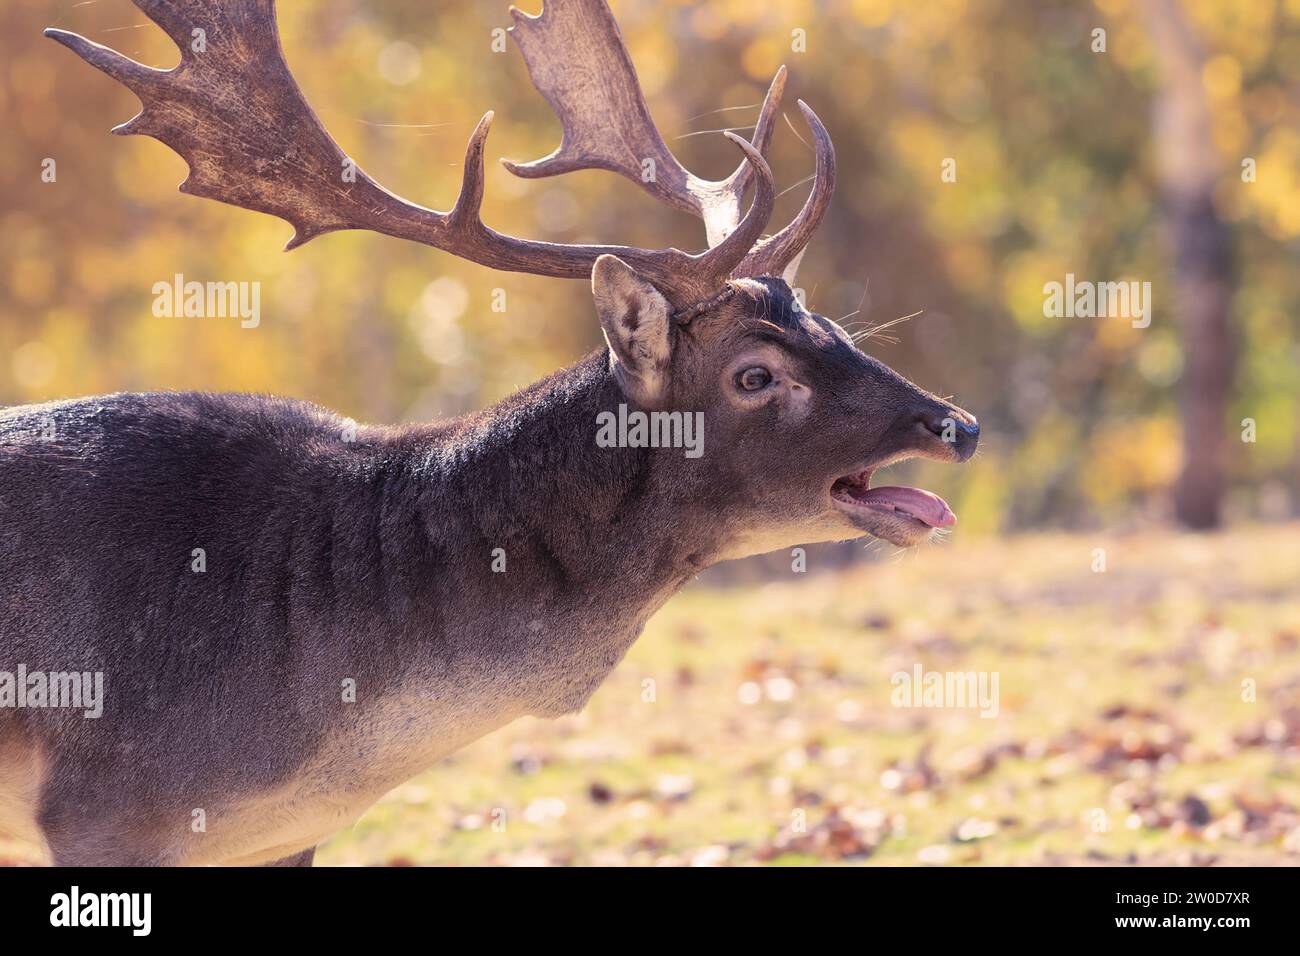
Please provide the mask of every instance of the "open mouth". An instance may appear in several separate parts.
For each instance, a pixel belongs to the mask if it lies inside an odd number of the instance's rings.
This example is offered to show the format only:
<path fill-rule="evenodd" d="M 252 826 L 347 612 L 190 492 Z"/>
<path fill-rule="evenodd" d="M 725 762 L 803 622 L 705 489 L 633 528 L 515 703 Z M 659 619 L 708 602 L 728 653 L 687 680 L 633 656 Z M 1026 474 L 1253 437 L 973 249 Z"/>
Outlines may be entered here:
<path fill-rule="evenodd" d="M 831 489 L 831 497 L 842 508 L 852 514 L 873 514 L 913 523 L 917 530 L 941 529 L 956 525 L 956 516 L 943 498 L 927 490 L 908 486 L 886 486 L 871 488 L 870 481 L 876 466 L 836 479 Z"/>

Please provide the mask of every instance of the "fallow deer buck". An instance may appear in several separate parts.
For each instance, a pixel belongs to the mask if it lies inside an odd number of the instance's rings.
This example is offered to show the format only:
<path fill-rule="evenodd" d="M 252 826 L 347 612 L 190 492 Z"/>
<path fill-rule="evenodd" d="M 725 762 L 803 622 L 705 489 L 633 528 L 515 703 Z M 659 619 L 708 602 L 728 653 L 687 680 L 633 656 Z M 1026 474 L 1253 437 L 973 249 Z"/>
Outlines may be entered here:
<path fill-rule="evenodd" d="M 816 184 L 794 221 L 763 239 L 775 195 L 765 158 L 786 75 L 777 72 L 750 142 L 730 135 L 745 157 L 730 178 L 707 182 L 683 169 L 654 126 L 615 21 L 603 0 L 547 0 L 539 17 L 513 11 L 513 33 L 535 85 L 562 120 L 563 142 L 550 157 L 507 168 L 526 178 L 597 168 L 624 174 L 661 201 L 704 220 L 706 252 L 542 243 L 500 234 L 480 221 L 487 114 L 469 139 L 459 199 L 445 214 L 400 199 L 363 173 L 341 177 L 347 159 L 306 103 L 281 53 L 272 0 L 135 0 L 182 50 L 177 68 L 152 70 L 70 32 L 47 34 L 137 94 L 144 109 L 115 132 L 150 135 L 175 149 L 191 167 L 181 191 L 286 218 L 296 229 L 289 248 L 332 230 L 364 229 L 423 243 L 495 269 L 589 280 L 608 346 L 483 412 L 435 425 L 360 427 L 304 402 L 239 395 L 144 393 L 63 401 L 0 411 L 0 671 L 103 673 L 102 716 L 42 706 L 0 707 L 0 830 L 42 842 L 56 864 L 310 864 L 315 846 L 395 786 L 460 747 L 522 715 L 559 716 L 581 708 L 666 599 L 711 563 L 804 543 L 872 535 L 907 547 L 956 520 L 941 498 L 916 488 L 869 486 L 876 468 L 912 456 L 964 462 L 979 438 L 976 420 L 865 355 L 836 323 L 804 309 L 790 291 L 796 265 L 830 203 L 836 171 L 830 136 L 812 110 L 800 103 L 816 149 Z M 636 410 L 703 412 L 706 452 L 596 445 L 597 416 L 623 405 Z M 192 30 L 205 31 L 206 52 L 191 49 Z M 194 573 L 191 555 L 204 550 L 206 571 Z M 497 548 L 507 571 L 492 571 Z"/>

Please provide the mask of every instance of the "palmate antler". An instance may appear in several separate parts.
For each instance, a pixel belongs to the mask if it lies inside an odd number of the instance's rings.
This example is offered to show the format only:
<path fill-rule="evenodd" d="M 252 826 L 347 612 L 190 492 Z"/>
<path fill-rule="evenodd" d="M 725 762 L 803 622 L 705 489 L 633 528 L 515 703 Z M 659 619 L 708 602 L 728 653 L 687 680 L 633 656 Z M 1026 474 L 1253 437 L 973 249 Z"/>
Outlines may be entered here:
<path fill-rule="evenodd" d="M 279 216 L 296 229 L 286 248 L 293 248 L 321 234 L 342 229 L 364 229 L 420 242 L 496 269 L 570 278 L 587 277 L 600 254 L 614 253 L 656 285 L 679 310 L 715 294 L 729 276 L 779 273 L 795 262 L 823 214 L 833 186 L 834 160 L 828 134 L 809 108 L 800 104 L 813 131 L 818 156 L 817 182 L 800 216 L 778 234 L 760 242 L 776 197 L 764 155 L 785 76 L 779 71 L 764 105 L 753 145 L 728 132 L 746 159 L 729 179 L 712 183 L 690 175 L 672 156 L 653 124 L 614 19 L 603 0 L 547 0 L 543 14 L 533 19 L 515 11 L 515 34 L 535 83 L 561 117 L 565 142 L 553 156 L 525 165 L 506 164 L 519 176 L 545 176 L 582 168 L 607 168 L 630 175 L 661 201 L 699 214 L 706 224 L 711 249 L 694 255 L 679 250 L 548 243 L 517 238 L 494 231 L 481 222 L 484 145 L 493 114 L 487 112 L 469 139 L 459 197 L 449 212 L 433 211 L 391 193 L 353 164 L 324 129 L 289 72 L 280 44 L 273 0 L 134 0 L 135 4 L 167 33 L 181 50 L 181 63 L 171 70 L 152 69 L 78 35 L 51 28 L 45 33 L 133 91 L 143 103 L 142 112 L 113 132 L 152 136 L 174 149 L 191 167 L 180 191 Z M 751 177 L 756 182 L 753 204 L 740 218 L 740 201 Z M 655 179 L 642 181 L 643 159 L 654 159 Z"/>
<path fill-rule="evenodd" d="M 709 244 L 714 247 L 737 227 L 741 202 L 752 168 L 744 162 L 727 180 L 705 181 L 688 172 L 668 149 L 649 114 L 636 74 L 606 0 L 546 0 L 542 13 L 534 18 L 511 6 L 515 26 L 510 30 L 524 57 L 533 83 L 560 117 L 563 133 L 561 145 L 547 157 L 528 163 L 503 162 L 508 171 L 532 179 L 595 167 L 624 175 L 661 201 L 699 216 L 705 224 Z M 816 155 L 816 179 L 807 202 L 792 224 L 753 248 L 732 274 L 742 276 L 793 274 L 793 269 L 828 208 L 835 184 L 835 157 L 829 134 L 812 109 L 798 102 L 813 135 Z M 766 157 L 786 79 L 785 67 L 781 67 L 771 83 L 752 137 L 752 144 Z M 654 177 L 645 176 L 645 160 L 653 160 Z"/>

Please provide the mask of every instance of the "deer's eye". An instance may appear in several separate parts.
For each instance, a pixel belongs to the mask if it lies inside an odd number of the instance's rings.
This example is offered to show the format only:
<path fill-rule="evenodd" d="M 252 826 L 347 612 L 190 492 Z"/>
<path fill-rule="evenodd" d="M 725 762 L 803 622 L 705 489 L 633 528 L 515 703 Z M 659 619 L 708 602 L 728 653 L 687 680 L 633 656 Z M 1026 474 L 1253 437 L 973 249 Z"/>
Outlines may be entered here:
<path fill-rule="evenodd" d="M 757 391 L 767 386 L 772 380 L 772 376 L 766 368 L 755 366 L 747 369 L 738 374 L 736 378 L 737 387 L 745 391 Z"/>

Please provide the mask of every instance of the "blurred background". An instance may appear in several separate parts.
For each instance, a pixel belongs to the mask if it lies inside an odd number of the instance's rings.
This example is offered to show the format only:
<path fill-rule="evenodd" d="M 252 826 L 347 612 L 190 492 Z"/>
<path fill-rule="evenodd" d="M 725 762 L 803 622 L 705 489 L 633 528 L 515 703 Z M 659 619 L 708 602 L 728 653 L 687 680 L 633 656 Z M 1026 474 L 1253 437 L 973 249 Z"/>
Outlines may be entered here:
<path fill-rule="evenodd" d="M 858 546 L 810 550 L 810 579 L 792 582 L 788 555 L 727 570 L 666 609 L 585 715 L 554 723 L 524 722 L 470 748 L 424 782 L 405 788 L 319 857 L 324 862 L 734 861 L 795 858 L 922 862 L 1163 859 L 1296 860 L 1297 814 L 1300 450 L 1300 0 L 1052 0 L 1030 3 L 959 0 L 616 0 L 612 3 L 659 129 L 687 168 L 713 179 L 734 169 L 735 149 L 715 131 L 749 128 L 778 65 L 791 71 L 772 154 L 782 222 L 802 205 L 813 163 L 795 97 L 815 107 L 834 137 L 841 172 L 834 204 L 799 273 L 809 306 L 856 330 L 912 315 L 867 343 L 868 352 L 977 414 L 985 427 L 979 457 L 961 469 L 920 463 L 897 468 L 889 480 L 922 483 L 947 497 L 962 522 L 949 546 L 900 556 Z M 127 0 L 8 0 L 0 11 L 0 245 L 0 405 L 122 390 L 199 389 L 267 392 L 313 400 L 362 421 L 414 421 L 479 409 L 601 344 L 585 283 L 494 273 L 425 247 L 364 233 L 335 233 L 281 254 L 292 229 L 282 221 L 176 193 L 185 164 L 155 140 L 107 135 L 139 108 L 133 95 L 39 34 L 54 24 L 156 65 L 172 66 L 176 50 Z M 531 85 L 517 49 L 494 52 L 492 30 L 509 26 L 506 0 L 292 0 L 278 11 L 286 57 L 313 107 L 345 152 L 389 189 L 434 209 L 452 204 L 467 136 L 486 109 L 497 111 L 487 154 L 533 160 L 558 144 L 559 124 Z M 700 248 L 701 226 L 606 172 L 524 182 L 490 162 L 483 219 L 501 230 L 541 239 Z M 888 674 L 921 660 L 1003 671 L 1002 718 L 890 709 Z M 262 323 L 153 317 L 151 286 L 178 273 L 197 281 L 260 281 Z M 1044 316 L 1044 283 L 1077 280 L 1151 282 L 1151 323 Z M 682 707 L 647 709 L 637 695 L 647 673 Z M 792 843 L 790 813 L 803 809 L 813 835 Z M 490 827 L 498 807 L 520 822 L 507 837 Z M 964 582 L 970 591 L 933 597 L 933 580 Z M 41 181 L 44 159 L 57 161 L 56 181 Z"/>
<path fill-rule="evenodd" d="M 733 169 L 736 150 L 711 130 L 752 124 L 770 77 L 782 62 L 791 69 L 785 111 L 806 140 L 795 97 L 814 105 L 834 136 L 842 173 L 833 208 L 800 271 L 809 306 L 856 329 L 920 312 L 869 349 L 920 383 L 977 411 L 987 433 L 979 461 L 962 473 L 936 466 L 919 480 L 950 496 L 967 533 L 1102 525 L 1173 516 L 1185 454 L 1180 404 L 1220 391 L 1216 434 L 1190 450 L 1227 517 L 1281 518 L 1296 513 L 1300 444 L 1297 324 L 1300 320 L 1300 4 L 1297 0 L 1015 3 L 773 0 L 650 3 L 613 3 L 657 123 L 688 169 L 714 179 Z M 368 234 L 335 234 L 280 255 L 290 227 L 269 217 L 177 195 L 185 164 L 157 141 L 106 135 L 138 109 L 135 97 L 38 34 L 48 24 L 76 30 L 157 66 L 176 61 L 170 41 L 125 0 L 84 3 L 16 0 L 0 11 L 0 105 L 5 117 L 0 402 L 17 403 L 122 389 L 191 388 L 270 392 L 315 400 L 362 421 L 410 421 L 476 409 L 570 361 L 600 341 L 584 284 L 494 273 L 421 246 Z M 492 28 L 509 26 L 506 2 L 341 1 L 282 3 L 279 17 L 288 59 L 309 100 L 344 150 L 393 191 L 438 209 L 455 200 L 464 142 L 483 111 L 495 109 L 484 220 L 511 233 L 553 240 L 701 247 L 701 226 L 610 173 L 592 172 L 524 182 L 501 170 L 494 157 L 538 158 L 559 143 L 559 125 L 529 82 L 519 51 L 492 52 Z M 151 286 L 180 272 L 190 279 L 262 282 L 262 326 L 153 317 Z M 1153 321 L 1045 318 L 1043 285 L 1069 274 L 1091 281 L 1151 281 Z M 783 196 L 776 221 L 794 214 L 805 198 L 812 155 L 784 122 L 772 149 Z M 57 182 L 40 181 L 43 158 L 57 160 Z M 1258 423 L 1253 445 L 1238 440 L 1245 417 Z M 507 312 L 491 311 L 492 289 L 506 289 Z M 1206 524 L 1206 504 L 1188 502 L 1188 519 Z M 955 159 L 956 182 L 942 181 L 943 160 Z M 1105 29 L 1105 52 L 1093 52 L 1095 29 Z M 1242 182 L 1244 159 L 1254 159 L 1254 182 Z"/>

